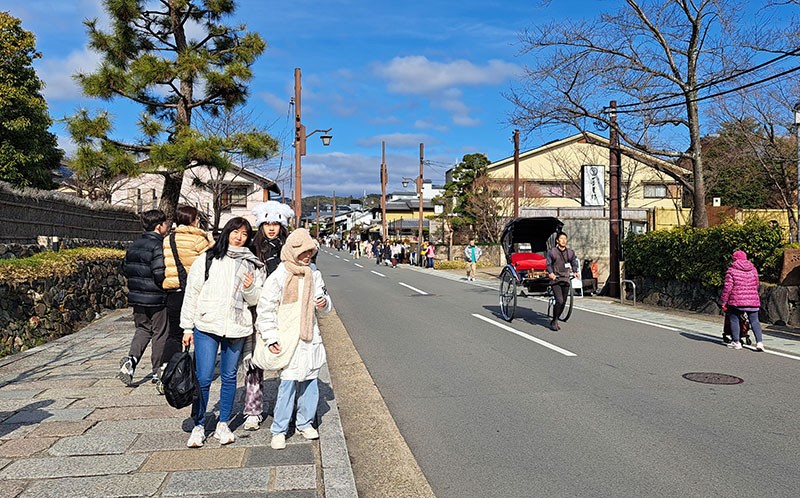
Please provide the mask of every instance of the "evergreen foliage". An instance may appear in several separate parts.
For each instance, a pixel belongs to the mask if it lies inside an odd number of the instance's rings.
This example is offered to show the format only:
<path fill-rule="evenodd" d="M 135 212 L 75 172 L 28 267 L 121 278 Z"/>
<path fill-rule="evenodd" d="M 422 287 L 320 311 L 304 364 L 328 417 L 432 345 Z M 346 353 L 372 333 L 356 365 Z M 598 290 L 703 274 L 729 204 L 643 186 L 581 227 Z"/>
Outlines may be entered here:
<path fill-rule="evenodd" d="M 264 132 L 256 131 L 233 137 L 204 134 L 192 128 L 192 113 L 203 112 L 213 116 L 244 104 L 248 96 L 247 83 L 253 76 L 251 66 L 267 46 L 257 33 L 247 32 L 245 25 L 229 26 L 223 22 L 235 12 L 235 1 L 167 0 L 154 4 L 140 0 L 104 0 L 103 4 L 111 20 L 111 32 L 102 32 L 96 19 L 86 21 L 90 47 L 101 55 L 103 61 L 93 74 L 80 73 L 75 76 L 86 95 L 108 100 L 123 98 L 141 105 L 143 112 L 137 123 L 143 138 L 137 142 L 124 143 L 111 138 L 111 120 L 105 112 L 93 116 L 83 110 L 68 120 L 73 137 L 81 149 L 74 165 L 79 172 L 96 167 L 100 159 L 106 159 L 110 169 L 130 166 L 131 162 L 120 160 L 120 153 L 148 156 L 147 170 L 164 174 L 165 182 L 160 207 L 170 216 L 178 202 L 184 170 L 194 164 L 203 164 L 223 169 L 231 166 L 225 151 L 236 149 L 251 157 L 261 157 L 275 153 L 276 142 Z M 199 30 L 201 34 L 195 39 L 189 36 Z"/>
<path fill-rule="evenodd" d="M 41 93 L 43 85 L 32 66 L 32 61 L 42 56 L 35 49 L 35 39 L 32 33 L 23 29 L 20 20 L 5 12 L 0 12 L 0 104 L 0 179 L 16 186 L 49 189 L 53 187 L 51 172 L 57 168 L 64 152 L 57 148 L 57 137 L 47 130 L 52 123 L 46 102 Z"/>

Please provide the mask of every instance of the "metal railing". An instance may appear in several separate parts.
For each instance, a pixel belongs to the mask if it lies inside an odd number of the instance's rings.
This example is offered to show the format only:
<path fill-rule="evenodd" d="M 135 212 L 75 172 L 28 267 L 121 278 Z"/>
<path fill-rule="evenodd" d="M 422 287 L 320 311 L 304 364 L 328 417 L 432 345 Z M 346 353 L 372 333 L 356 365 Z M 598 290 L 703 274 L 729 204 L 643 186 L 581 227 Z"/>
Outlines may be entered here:
<path fill-rule="evenodd" d="M 633 280 L 623 279 L 622 282 L 622 287 L 620 291 L 620 303 L 623 304 L 625 303 L 625 292 L 627 288 L 624 284 L 630 284 L 633 290 L 633 306 L 636 307 L 636 285 Z"/>

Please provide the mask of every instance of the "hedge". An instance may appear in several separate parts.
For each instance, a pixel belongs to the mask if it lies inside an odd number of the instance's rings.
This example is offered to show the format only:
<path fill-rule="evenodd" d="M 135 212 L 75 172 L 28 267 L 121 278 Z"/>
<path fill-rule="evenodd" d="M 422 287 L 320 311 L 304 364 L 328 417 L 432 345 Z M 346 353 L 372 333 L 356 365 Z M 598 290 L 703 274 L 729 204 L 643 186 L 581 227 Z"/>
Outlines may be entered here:
<path fill-rule="evenodd" d="M 41 278 L 57 275 L 67 275 L 77 271 L 78 261 L 123 260 L 126 251 L 117 249 L 95 248 L 74 248 L 58 252 L 46 251 L 27 258 L 0 260 L 0 281 L 7 280 L 23 280 Z"/>
<path fill-rule="evenodd" d="M 742 224 L 731 221 L 717 226 L 701 229 L 690 227 L 679 227 L 669 230 L 654 231 L 638 235 L 631 233 L 623 243 L 626 276 L 652 277 L 664 280 L 677 280 L 683 282 L 694 282 L 710 288 L 722 287 L 725 273 L 732 260 L 732 252 L 743 249 L 766 281 L 777 281 L 781 269 L 783 249 L 783 236 L 781 228 L 759 219 L 751 219 Z"/>

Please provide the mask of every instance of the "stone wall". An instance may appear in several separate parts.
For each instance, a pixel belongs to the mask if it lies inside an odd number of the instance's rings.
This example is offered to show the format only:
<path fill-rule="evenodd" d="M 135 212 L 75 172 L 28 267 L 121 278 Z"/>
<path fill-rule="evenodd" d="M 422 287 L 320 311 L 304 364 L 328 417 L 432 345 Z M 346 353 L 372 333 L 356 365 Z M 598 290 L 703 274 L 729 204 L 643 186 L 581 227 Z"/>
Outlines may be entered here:
<path fill-rule="evenodd" d="M 720 302 L 720 289 L 710 289 L 694 284 L 638 277 L 633 279 L 636 285 L 637 301 L 646 304 L 696 311 L 707 314 L 717 315 L 722 314 Z M 759 316 L 760 322 L 800 327 L 800 286 L 786 286 L 761 283 L 759 291 L 761 302 L 761 309 Z M 632 292 L 628 292 L 625 297 L 632 300 Z"/>
<path fill-rule="evenodd" d="M 120 259 L 79 263 L 76 273 L 65 276 L 58 276 L 22 281 L 0 281 L 0 356 L 15 353 L 71 333 L 94 319 L 108 309 L 117 309 L 127 306 L 126 279 L 119 271 Z"/>

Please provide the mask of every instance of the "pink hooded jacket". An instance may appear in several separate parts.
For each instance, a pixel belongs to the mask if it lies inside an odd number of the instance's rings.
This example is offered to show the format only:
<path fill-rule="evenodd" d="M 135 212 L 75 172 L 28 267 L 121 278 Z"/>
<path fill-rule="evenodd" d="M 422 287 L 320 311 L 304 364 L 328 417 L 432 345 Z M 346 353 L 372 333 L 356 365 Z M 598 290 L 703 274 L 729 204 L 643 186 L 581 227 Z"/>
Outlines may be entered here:
<path fill-rule="evenodd" d="M 746 252 L 737 250 L 733 254 L 733 262 L 727 271 L 721 297 L 721 303 L 724 305 L 742 308 L 760 308 L 759 285 L 758 273 L 755 267 L 747 258 Z"/>

